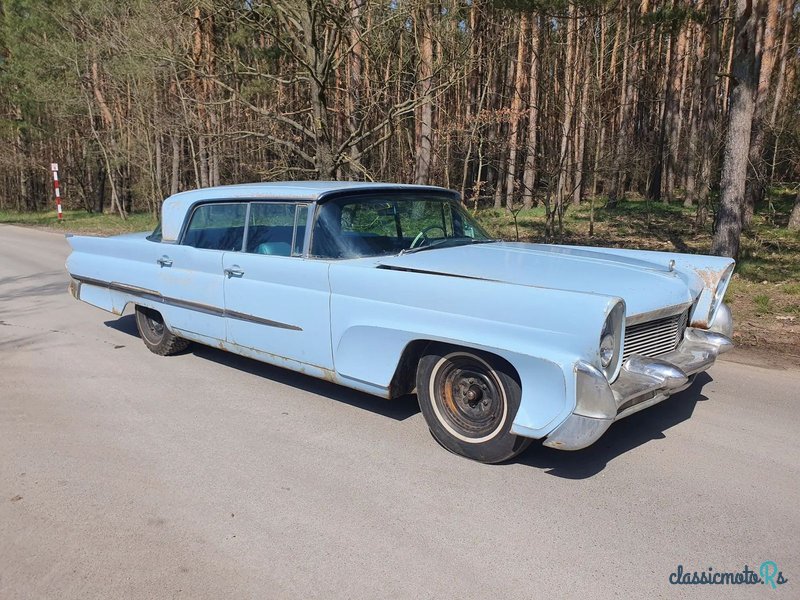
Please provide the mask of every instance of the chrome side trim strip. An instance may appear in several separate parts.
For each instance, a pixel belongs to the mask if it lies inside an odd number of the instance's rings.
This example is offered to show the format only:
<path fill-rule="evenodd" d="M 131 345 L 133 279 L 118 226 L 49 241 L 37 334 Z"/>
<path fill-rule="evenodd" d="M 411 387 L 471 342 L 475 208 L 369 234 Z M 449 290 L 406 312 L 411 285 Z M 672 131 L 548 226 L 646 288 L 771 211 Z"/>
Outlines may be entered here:
<path fill-rule="evenodd" d="M 164 296 L 157 291 L 115 282 L 108 282 L 78 275 L 71 275 L 79 284 L 85 284 L 108 288 L 113 291 L 127 293 L 148 300 L 219 317 L 225 317 L 272 327 L 297 331 L 302 331 L 301 327 L 230 310 L 210 305 Z"/>
<path fill-rule="evenodd" d="M 224 316 L 235 319 L 259 324 L 271 327 L 279 328 L 297 331 L 302 331 L 302 327 L 275 321 L 237 312 L 236 311 L 224 310 Z"/>

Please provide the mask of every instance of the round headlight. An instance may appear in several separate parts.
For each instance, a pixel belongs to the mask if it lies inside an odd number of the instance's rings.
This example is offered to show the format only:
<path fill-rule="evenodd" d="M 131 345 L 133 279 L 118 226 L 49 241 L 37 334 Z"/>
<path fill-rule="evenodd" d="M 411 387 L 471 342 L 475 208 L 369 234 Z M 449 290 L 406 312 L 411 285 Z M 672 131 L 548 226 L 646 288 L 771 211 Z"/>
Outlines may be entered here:
<path fill-rule="evenodd" d="M 614 336 L 610 333 L 606 333 L 601 340 L 599 352 L 602 366 L 606 368 L 610 365 L 615 353 L 615 343 Z"/>

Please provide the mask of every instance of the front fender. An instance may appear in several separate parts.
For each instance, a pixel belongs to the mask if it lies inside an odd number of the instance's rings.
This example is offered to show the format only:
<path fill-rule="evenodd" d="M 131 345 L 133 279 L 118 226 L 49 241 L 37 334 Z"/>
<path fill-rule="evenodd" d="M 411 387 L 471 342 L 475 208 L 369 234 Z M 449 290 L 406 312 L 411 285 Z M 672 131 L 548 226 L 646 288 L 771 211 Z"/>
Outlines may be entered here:
<path fill-rule="evenodd" d="M 514 422 L 513 432 L 530 437 L 543 437 L 569 415 L 575 407 L 574 365 L 580 360 L 593 362 L 596 358 L 601 330 L 607 314 L 621 300 L 612 297 L 531 287 L 481 280 L 357 267 L 340 264 L 331 267 L 331 332 L 336 376 L 342 384 L 385 397 L 390 395 L 390 384 L 400 360 L 409 344 L 419 340 L 435 341 L 479 349 L 500 356 L 516 369 L 522 388 L 522 403 Z"/>
<path fill-rule="evenodd" d="M 716 256 L 655 251 L 612 248 L 603 248 L 602 252 L 666 265 L 673 261 L 673 268 L 686 284 L 692 297 L 696 299 L 690 318 L 690 326 L 705 329 L 712 327 L 734 269 L 735 261 L 729 258 Z M 582 249 L 578 246 L 570 246 L 571 248 Z"/>

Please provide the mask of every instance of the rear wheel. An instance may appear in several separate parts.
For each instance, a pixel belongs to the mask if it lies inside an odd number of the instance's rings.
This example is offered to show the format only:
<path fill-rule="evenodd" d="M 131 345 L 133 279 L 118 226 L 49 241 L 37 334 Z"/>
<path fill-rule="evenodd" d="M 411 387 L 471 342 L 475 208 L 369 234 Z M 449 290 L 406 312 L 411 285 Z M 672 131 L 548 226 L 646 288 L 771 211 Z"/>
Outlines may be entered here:
<path fill-rule="evenodd" d="M 498 463 L 512 458 L 527 448 L 532 440 L 511 434 L 510 429 L 520 404 L 521 389 L 511 367 L 504 361 L 486 353 L 469 349 L 461 349 L 437 344 L 430 347 L 419 363 L 417 374 L 417 391 L 421 410 L 433 435 L 441 445 L 453 452 L 474 460 L 487 463 Z"/>
<path fill-rule="evenodd" d="M 176 336 L 168 330 L 160 313 L 149 308 L 137 306 L 135 315 L 138 331 L 144 343 L 151 352 L 163 356 L 173 355 L 184 350 L 190 345 L 190 341 Z"/>

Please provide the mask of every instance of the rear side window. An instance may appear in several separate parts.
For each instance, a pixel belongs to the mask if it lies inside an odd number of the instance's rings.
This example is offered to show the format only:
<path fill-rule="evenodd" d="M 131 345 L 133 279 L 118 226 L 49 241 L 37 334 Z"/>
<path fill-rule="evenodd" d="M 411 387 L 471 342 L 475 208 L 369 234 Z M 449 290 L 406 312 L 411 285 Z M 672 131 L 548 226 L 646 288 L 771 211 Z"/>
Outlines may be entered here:
<path fill-rule="evenodd" d="M 183 238 L 182 244 L 192 246 L 196 248 L 231 251 L 238 251 L 242 249 L 247 209 L 246 203 L 218 203 L 201 205 L 195 209 Z"/>

